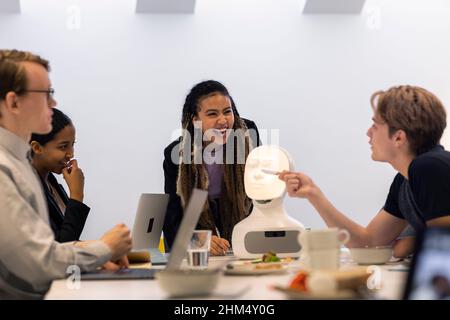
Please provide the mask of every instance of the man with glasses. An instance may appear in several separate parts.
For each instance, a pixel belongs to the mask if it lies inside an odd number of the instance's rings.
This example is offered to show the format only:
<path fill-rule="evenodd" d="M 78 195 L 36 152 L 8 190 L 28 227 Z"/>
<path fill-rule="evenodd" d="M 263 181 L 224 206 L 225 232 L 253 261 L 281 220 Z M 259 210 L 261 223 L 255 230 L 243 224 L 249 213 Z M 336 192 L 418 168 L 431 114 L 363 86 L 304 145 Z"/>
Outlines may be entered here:
<path fill-rule="evenodd" d="M 55 241 L 53 233 L 50 227 L 45 197 L 37 175 L 30 164 L 30 147 L 28 143 L 32 133 L 45 134 L 52 130 L 52 109 L 56 104 L 48 75 L 49 62 L 32 53 L 13 50 L 0 50 L 0 299 L 27 299 L 42 298 L 49 288 L 52 280 L 65 277 L 67 271 L 79 268 L 80 272 L 94 270 L 108 262 L 110 267 L 117 268 L 127 265 L 126 255 L 131 248 L 131 240 L 129 230 L 122 223 L 105 234 L 100 240 L 61 244 Z"/>
<path fill-rule="evenodd" d="M 53 88 L 49 88 L 48 90 L 23 90 L 23 93 L 30 92 L 41 93 L 45 93 L 47 97 L 47 101 L 51 101 L 49 100 L 53 99 L 54 93 L 55 92 Z"/>

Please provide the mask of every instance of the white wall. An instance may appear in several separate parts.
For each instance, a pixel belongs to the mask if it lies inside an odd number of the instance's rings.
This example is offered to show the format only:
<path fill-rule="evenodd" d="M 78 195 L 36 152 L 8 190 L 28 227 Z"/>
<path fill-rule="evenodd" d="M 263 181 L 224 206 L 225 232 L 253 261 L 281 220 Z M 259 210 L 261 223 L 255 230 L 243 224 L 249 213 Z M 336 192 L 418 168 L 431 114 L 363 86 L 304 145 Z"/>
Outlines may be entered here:
<path fill-rule="evenodd" d="M 302 0 L 198 0 L 195 15 L 135 15 L 135 0 L 22 0 L 22 13 L 18 15 L 0 15 L 0 47 L 30 50 L 41 54 L 50 60 L 53 68 L 51 75 L 60 108 L 71 116 L 77 127 L 76 155 L 86 175 L 86 201 L 92 208 L 84 234 L 85 238 L 98 238 L 106 229 L 121 221 L 132 224 L 139 194 L 143 192 L 163 192 L 162 150 L 171 140 L 171 132 L 178 127 L 184 98 L 191 86 L 201 80 L 213 78 L 222 81 L 230 90 L 242 115 L 256 121 L 260 129 L 280 129 L 280 144 L 291 152 L 298 168 L 312 176 L 337 207 L 364 225 L 383 205 L 394 171 L 388 165 L 371 161 L 366 132 L 372 116 L 368 98 L 376 90 L 407 83 L 424 86 L 438 95 L 447 106 L 450 102 L 450 41 L 450 3 L 446 0 L 368 0 L 363 14 L 359 16 L 301 15 Z M 307 226 L 320 227 L 325 224 L 305 200 L 287 199 L 287 210 Z M 76 12 L 80 9 L 80 26 L 77 30 Z"/>

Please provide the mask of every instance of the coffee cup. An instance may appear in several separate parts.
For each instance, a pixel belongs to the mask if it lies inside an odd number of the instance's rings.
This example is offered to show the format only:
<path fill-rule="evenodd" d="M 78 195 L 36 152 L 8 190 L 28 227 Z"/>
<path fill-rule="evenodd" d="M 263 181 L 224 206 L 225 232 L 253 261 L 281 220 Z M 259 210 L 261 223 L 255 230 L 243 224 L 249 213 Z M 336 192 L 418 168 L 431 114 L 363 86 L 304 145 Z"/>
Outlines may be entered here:
<path fill-rule="evenodd" d="M 301 245 L 301 259 L 306 267 L 315 270 L 335 270 L 339 268 L 340 262 L 340 248 L 343 244 L 347 243 L 350 238 L 349 232 L 345 229 L 329 228 L 330 229 L 304 231 L 299 236 L 299 241 Z"/>
<path fill-rule="evenodd" d="M 299 241 L 303 249 L 310 250 L 318 250 L 327 249 L 338 248 L 342 245 L 346 244 L 350 239 L 350 235 L 348 231 L 344 229 L 332 228 L 326 229 L 312 230 L 301 232 L 299 235 Z"/>

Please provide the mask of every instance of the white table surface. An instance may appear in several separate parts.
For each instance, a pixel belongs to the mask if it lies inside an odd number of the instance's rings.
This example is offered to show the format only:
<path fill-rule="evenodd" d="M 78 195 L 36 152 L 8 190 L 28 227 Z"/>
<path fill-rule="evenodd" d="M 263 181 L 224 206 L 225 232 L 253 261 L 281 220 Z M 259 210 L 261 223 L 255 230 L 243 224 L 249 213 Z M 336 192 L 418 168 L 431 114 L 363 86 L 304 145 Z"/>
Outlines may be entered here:
<path fill-rule="evenodd" d="M 125 300 L 130 299 L 137 300 L 148 299 L 152 300 L 165 299 L 169 298 L 167 294 L 159 287 L 157 280 L 118 280 L 110 281 L 106 280 L 96 281 L 82 281 L 79 289 L 71 289 L 67 284 L 67 280 L 58 280 L 53 282 L 51 287 L 45 298 L 51 300 L 68 299 L 114 299 Z M 270 288 L 275 285 L 287 287 L 299 269 L 299 262 L 294 262 L 289 269 L 287 273 L 277 275 L 239 276 L 235 275 L 231 276 L 225 275 L 221 278 L 213 294 L 207 297 L 200 299 L 235 299 L 258 300 L 284 300 L 287 298 L 284 293 Z M 380 289 L 374 291 L 374 295 L 378 298 L 383 299 L 401 299 L 406 279 L 407 273 L 403 265 L 398 263 L 379 266 L 381 284 Z M 223 264 L 225 259 L 230 259 L 230 257 L 211 257 L 210 262 L 210 268 Z M 353 267 L 354 263 L 350 261 L 343 261 L 344 268 L 349 268 Z M 233 295 L 241 291 L 245 291 L 238 296 Z"/>

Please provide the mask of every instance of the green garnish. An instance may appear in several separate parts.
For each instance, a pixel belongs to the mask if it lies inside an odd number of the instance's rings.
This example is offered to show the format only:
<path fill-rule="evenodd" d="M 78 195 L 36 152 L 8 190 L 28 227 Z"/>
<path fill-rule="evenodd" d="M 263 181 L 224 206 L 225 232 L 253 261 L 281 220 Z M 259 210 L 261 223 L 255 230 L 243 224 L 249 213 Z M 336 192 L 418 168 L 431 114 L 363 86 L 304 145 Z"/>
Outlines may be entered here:
<path fill-rule="evenodd" d="M 281 261 L 279 257 L 276 256 L 276 253 L 272 252 L 267 252 L 269 253 L 264 254 L 262 260 L 264 262 L 279 262 Z"/>

